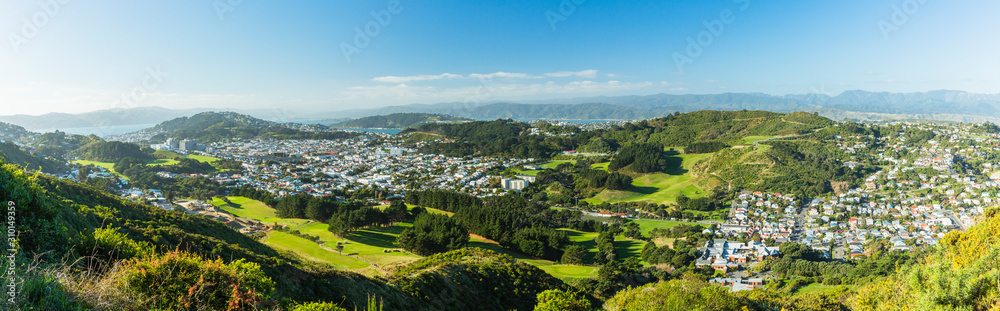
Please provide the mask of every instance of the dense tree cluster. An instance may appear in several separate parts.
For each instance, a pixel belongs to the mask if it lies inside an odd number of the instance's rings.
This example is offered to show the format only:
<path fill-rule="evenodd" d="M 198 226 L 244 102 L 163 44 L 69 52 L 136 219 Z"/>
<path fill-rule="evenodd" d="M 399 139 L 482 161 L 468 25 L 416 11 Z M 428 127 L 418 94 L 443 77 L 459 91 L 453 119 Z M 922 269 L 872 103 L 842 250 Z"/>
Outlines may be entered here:
<path fill-rule="evenodd" d="M 639 143 L 626 146 L 620 150 L 618 152 L 609 164 L 609 170 L 616 171 L 628 167 L 630 171 L 638 173 L 645 173 L 662 172 L 666 166 L 666 161 L 664 158 L 664 154 L 662 145 L 647 143 Z"/>
<path fill-rule="evenodd" d="M 642 259 L 648 263 L 653 264 L 664 264 L 679 268 L 687 266 L 697 258 L 698 254 L 697 248 L 693 245 L 689 245 L 683 240 L 674 240 L 674 247 L 666 246 L 658 247 L 654 242 L 647 242 L 641 253 Z"/>
<path fill-rule="evenodd" d="M 626 175 L 616 172 L 608 172 L 603 170 L 589 169 L 583 169 L 575 175 L 576 180 L 586 182 L 586 187 L 595 188 L 605 188 L 615 190 L 621 190 L 629 188 L 632 182 L 632 178 Z"/>
<path fill-rule="evenodd" d="M 616 230 L 607 230 L 600 232 L 596 240 L 598 250 L 593 261 L 598 264 L 607 264 L 611 262 L 615 262 L 618 258 L 618 257 L 613 244 L 615 240 Z"/>
<path fill-rule="evenodd" d="M 379 209 L 367 206 L 363 206 L 356 209 L 347 209 L 341 210 L 331 216 L 328 221 L 329 226 L 328 230 L 333 233 L 339 236 L 344 237 L 360 229 L 377 226 L 386 226 L 390 224 L 389 217 Z"/>
<path fill-rule="evenodd" d="M 725 207 L 716 195 L 709 196 L 700 198 L 692 199 L 684 195 L 677 196 L 676 202 L 679 208 L 683 210 L 706 211 L 714 211 Z"/>
<path fill-rule="evenodd" d="M 708 142 L 698 142 L 687 145 L 684 149 L 684 153 L 691 154 L 709 153 L 713 153 L 731 146 L 723 142 L 713 141 Z"/>
<path fill-rule="evenodd" d="M 147 160 L 152 159 L 151 152 L 147 152 L 141 149 L 137 144 L 113 141 L 109 142 L 101 141 L 95 141 L 84 146 L 74 151 L 74 155 L 86 160 L 101 162 L 117 162 L 125 158 L 133 158 L 143 160 Z"/>
<path fill-rule="evenodd" d="M 776 141 L 769 143 L 772 147 L 767 154 L 776 164 L 771 171 L 777 176 L 763 179 L 760 184 L 760 188 L 776 192 L 800 194 L 800 197 L 812 197 L 833 191 L 831 182 L 847 182 L 856 184 L 864 180 L 865 176 L 871 172 L 871 168 L 860 166 L 852 169 L 845 166 L 838 158 L 834 156 L 834 152 L 821 145 L 815 143 L 805 142 Z"/>
<path fill-rule="evenodd" d="M 176 164 L 165 166 L 165 170 L 175 173 L 182 174 L 203 174 L 213 172 L 215 171 L 215 167 L 211 163 L 204 162 L 189 158 L 180 158 Z"/>
<path fill-rule="evenodd" d="M 470 155 L 489 156 L 502 156 L 520 158 L 548 158 L 560 151 L 572 149 L 587 142 L 597 132 L 583 132 L 570 136 L 529 135 L 531 126 L 523 123 L 503 119 L 492 121 L 479 121 L 463 123 L 435 123 L 421 125 L 417 131 L 443 135 L 455 142 L 446 142 L 432 143 L 420 149 L 420 152 L 445 154 L 451 156 L 466 156 Z"/>
<path fill-rule="evenodd" d="M 469 240 L 469 235 L 468 231 L 453 219 L 445 215 L 425 213 L 416 217 L 412 227 L 403 231 L 397 239 L 397 245 L 409 251 L 422 255 L 428 255 L 462 248 L 466 246 Z"/>
<path fill-rule="evenodd" d="M 542 217 L 534 212 L 545 209 L 516 195 L 489 197 L 485 202 L 473 196 L 442 191 L 412 191 L 407 194 L 407 200 L 410 204 L 427 206 L 455 213 L 454 218 L 471 232 L 495 241 L 505 248 L 513 249 L 532 256 L 554 260 L 559 260 L 563 254 L 563 248 L 570 244 L 568 237 L 564 232 L 557 230 Z M 431 203 L 426 205 L 421 203 Z"/>

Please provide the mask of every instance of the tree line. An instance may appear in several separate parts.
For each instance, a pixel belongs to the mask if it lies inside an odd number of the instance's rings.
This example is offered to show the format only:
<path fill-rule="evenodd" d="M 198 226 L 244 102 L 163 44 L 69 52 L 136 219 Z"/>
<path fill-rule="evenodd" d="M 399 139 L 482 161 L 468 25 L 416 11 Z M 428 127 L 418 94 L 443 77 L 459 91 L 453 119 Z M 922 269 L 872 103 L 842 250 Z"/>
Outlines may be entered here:
<path fill-rule="evenodd" d="M 412 191 L 407 193 L 407 203 L 431 207 L 455 213 L 452 217 L 471 232 L 495 241 L 503 247 L 516 250 L 531 256 L 553 260 L 558 260 L 563 256 L 564 248 L 571 243 L 565 233 L 555 229 L 544 219 L 529 211 L 536 209 L 524 198 L 514 195 L 492 197 L 482 200 L 474 196 L 446 191 L 433 190 L 429 191 Z"/>
<path fill-rule="evenodd" d="M 645 173 L 662 172 L 666 166 L 666 161 L 663 154 L 663 146 L 650 143 L 639 143 L 626 146 L 619 151 L 612 160 L 609 165 L 609 170 L 616 171 L 627 167 L 632 171 L 638 173 Z"/>

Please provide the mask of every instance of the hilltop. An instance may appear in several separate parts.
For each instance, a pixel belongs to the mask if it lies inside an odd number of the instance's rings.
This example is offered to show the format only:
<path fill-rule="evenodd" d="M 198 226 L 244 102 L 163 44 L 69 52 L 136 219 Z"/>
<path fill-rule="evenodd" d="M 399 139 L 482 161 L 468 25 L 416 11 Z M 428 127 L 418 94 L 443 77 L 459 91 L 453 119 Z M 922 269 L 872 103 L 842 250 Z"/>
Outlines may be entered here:
<path fill-rule="evenodd" d="M 151 141 L 163 141 L 168 138 L 183 139 L 194 139 L 204 143 L 223 141 L 229 139 L 271 138 L 278 139 L 324 139 L 345 138 L 356 134 L 345 132 L 311 132 L 290 128 L 278 123 L 260 119 L 247 115 L 231 112 L 204 112 L 188 117 L 182 117 L 161 123 L 143 132 L 153 133 Z"/>
<path fill-rule="evenodd" d="M 387 128 L 397 129 L 414 128 L 426 123 L 457 122 L 472 121 L 472 119 L 447 115 L 437 114 L 413 113 L 396 113 L 392 114 L 366 117 L 342 122 L 332 125 L 335 127 L 349 128 L 353 129 L 376 128 Z"/>
<path fill-rule="evenodd" d="M 61 161 L 28 153 L 16 145 L 11 142 L 0 143 L 0 160 L 8 163 L 17 165 L 29 170 L 38 170 L 49 173 L 64 173 L 67 169 L 66 164 Z"/>

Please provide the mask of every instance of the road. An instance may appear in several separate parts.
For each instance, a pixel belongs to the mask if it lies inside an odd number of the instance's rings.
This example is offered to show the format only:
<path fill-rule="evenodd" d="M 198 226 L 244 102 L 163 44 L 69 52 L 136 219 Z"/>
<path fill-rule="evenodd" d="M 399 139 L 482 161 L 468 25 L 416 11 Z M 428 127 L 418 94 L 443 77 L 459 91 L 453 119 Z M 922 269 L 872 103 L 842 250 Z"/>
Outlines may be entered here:
<path fill-rule="evenodd" d="M 967 229 L 966 225 L 950 210 L 945 210 L 944 212 L 946 216 L 952 219 L 953 223 L 958 226 L 961 230 L 966 231 Z"/>
<path fill-rule="evenodd" d="M 807 198 L 801 198 L 801 204 L 797 208 L 797 213 L 795 217 L 795 225 L 793 228 L 792 233 L 789 240 L 793 242 L 800 242 L 804 236 L 804 231 L 809 205 L 808 205 L 811 199 Z"/>

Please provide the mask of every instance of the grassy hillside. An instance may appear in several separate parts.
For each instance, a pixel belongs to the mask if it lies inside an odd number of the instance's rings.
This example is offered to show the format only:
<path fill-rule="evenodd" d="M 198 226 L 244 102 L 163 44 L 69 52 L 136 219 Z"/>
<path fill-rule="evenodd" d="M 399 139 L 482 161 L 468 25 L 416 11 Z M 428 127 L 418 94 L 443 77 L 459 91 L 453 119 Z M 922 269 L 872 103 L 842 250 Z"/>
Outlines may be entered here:
<path fill-rule="evenodd" d="M 698 198 L 703 196 L 712 189 L 713 183 L 708 182 L 698 174 L 691 170 L 699 163 L 713 154 L 680 154 L 667 157 L 668 167 L 667 172 L 663 173 L 639 174 L 633 177 L 632 187 L 624 190 L 604 190 L 596 196 L 585 200 L 593 204 L 598 204 L 604 202 L 612 203 L 625 202 L 637 202 L 642 201 L 660 204 L 675 203 L 678 196 L 683 195 L 693 198 Z M 605 163 L 595 165 L 595 167 L 608 167 Z"/>
<path fill-rule="evenodd" d="M 548 289 L 570 289 L 566 284 L 535 267 L 517 260 L 512 257 L 476 248 L 468 248 L 460 250 L 434 255 L 418 261 L 393 273 L 389 282 L 415 297 L 420 297 L 418 304 L 410 306 L 410 310 L 428 310 L 443 309 L 452 310 L 507 309 L 530 310 L 534 308 L 536 294 Z M 497 291 L 509 293 L 505 295 L 495 295 Z"/>
<path fill-rule="evenodd" d="M 27 152 L 10 142 L 0 143 L 0 158 L 7 163 L 17 165 L 29 170 L 40 170 L 49 173 L 64 173 L 67 169 L 66 165 L 56 160 L 33 155 Z"/>
<path fill-rule="evenodd" d="M 689 113 L 671 115 L 666 117 L 647 120 L 631 126 L 627 126 L 608 132 L 603 138 L 612 139 L 623 145 L 640 142 L 648 142 L 673 147 L 682 147 L 698 142 L 718 141 L 735 145 L 744 143 L 745 137 L 782 136 L 802 134 L 832 125 L 833 121 L 822 117 L 802 112 L 785 114 L 763 111 L 697 111 Z"/>

